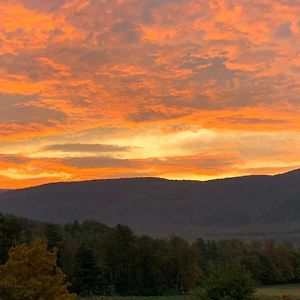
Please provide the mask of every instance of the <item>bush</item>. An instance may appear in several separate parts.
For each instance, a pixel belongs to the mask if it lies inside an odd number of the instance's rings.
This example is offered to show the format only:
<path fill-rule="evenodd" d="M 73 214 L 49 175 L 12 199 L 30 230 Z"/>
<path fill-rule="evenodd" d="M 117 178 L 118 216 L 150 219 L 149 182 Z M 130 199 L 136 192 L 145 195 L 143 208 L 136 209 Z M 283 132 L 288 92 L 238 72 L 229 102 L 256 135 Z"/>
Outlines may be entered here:
<path fill-rule="evenodd" d="M 250 300 L 254 299 L 255 289 L 255 283 L 250 274 L 244 269 L 238 265 L 230 265 L 232 266 L 227 266 L 214 273 L 205 280 L 204 281 L 200 290 L 196 297 L 200 300 Z"/>

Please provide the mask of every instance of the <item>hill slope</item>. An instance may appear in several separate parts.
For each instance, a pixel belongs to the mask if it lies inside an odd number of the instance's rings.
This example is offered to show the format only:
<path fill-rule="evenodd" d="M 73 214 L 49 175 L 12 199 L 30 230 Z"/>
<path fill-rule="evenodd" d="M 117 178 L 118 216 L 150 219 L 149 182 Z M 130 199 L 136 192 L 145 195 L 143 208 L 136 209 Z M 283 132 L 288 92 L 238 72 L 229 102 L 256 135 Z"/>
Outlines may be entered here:
<path fill-rule="evenodd" d="M 10 190 L 4 189 L 0 189 L 0 193 L 2 193 Z"/>
<path fill-rule="evenodd" d="M 0 212 L 13 213 L 17 215 L 45 221 L 62 222 L 69 222 L 75 220 L 96 219 L 109 225 L 120 223 L 129 225 L 139 233 L 145 233 L 157 236 L 165 236 L 171 233 L 179 234 L 187 238 L 204 237 L 227 237 L 231 236 L 248 237 L 268 237 L 300 241 L 300 170 L 274 176 L 250 176 L 202 182 L 198 181 L 180 181 L 155 178 L 119 179 L 66 183 L 58 183 L 0 193 Z"/>

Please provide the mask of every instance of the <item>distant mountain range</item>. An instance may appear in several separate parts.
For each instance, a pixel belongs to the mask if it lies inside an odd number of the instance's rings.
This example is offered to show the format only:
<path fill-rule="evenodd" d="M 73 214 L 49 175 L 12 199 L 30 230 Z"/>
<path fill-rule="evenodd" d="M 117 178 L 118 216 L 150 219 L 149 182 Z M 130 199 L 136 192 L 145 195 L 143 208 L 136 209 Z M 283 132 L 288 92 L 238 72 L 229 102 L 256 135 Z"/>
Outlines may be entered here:
<path fill-rule="evenodd" d="M 11 213 L 24 217 L 45 221 L 64 223 L 76 220 L 96 219 L 109 225 L 119 224 L 127 224 L 141 234 L 148 234 L 162 237 L 174 233 L 189 239 L 194 239 L 198 237 L 209 238 L 226 238 L 230 237 L 249 238 L 270 238 L 300 242 L 300 169 L 291 172 L 274 176 L 249 176 L 207 181 L 170 180 L 154 178 L 112 179 L 65 183 L 54 183 L 30 188 L 0 192 L 0 212 Z"/>

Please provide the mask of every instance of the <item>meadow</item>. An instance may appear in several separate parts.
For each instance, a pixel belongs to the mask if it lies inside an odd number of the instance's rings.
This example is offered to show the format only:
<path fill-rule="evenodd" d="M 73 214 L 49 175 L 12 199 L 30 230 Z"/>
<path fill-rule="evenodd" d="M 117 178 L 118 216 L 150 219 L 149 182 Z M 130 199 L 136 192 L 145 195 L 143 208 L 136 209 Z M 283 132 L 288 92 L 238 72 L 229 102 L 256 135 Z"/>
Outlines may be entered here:
<path fill-rule="evenodd" d="M 300 299 L 300 284 L 291 284 L 287 285 L 282 285 L 270 286 L 258 287 L 256 294 L 256 300 L 281 300 L 285 296 L 290 296 L 296 299 Z M 119 297 L 95 297 L 80 299 L 81 300 L 192 300 L 196 298 L 192 296 L 186 296 L 176 295 L 174 296 L 155 296 L 143 297 L 139 296 Z"/>
<path fill-rule="evenodd" d="M 288 295 L 289 296 L 297 298 L 295 299 L 300 299 L 300 284 L 291 284 L 287 285 L 269 286 L 262 287 L 257 290 L 257 295 L 258 299 L 265 300 L 276 300 Z"/>

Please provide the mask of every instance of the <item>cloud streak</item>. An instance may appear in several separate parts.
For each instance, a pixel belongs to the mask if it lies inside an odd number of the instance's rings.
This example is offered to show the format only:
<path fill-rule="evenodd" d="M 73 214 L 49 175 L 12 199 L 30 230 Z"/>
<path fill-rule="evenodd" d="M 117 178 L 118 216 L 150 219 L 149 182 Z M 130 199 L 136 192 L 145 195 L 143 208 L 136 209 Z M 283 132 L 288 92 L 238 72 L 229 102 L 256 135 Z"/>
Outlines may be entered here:
<path fill-rule="evenodd" d="M 92 152 L 96 153 L 109 152 L 126 152 L 131 150 L 131 146 L 106 145 L 108 144 L 84 144 L 76 143 L 74 144 L 57 144 L 49 145 L 44 147 L 43 150 L 47 151 L 51 151 L 72 152 Z"/>

